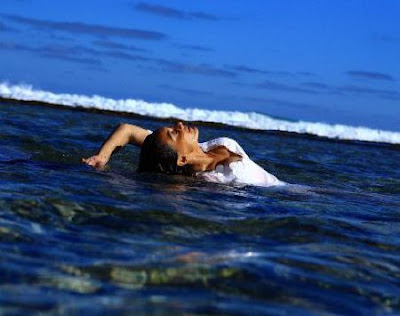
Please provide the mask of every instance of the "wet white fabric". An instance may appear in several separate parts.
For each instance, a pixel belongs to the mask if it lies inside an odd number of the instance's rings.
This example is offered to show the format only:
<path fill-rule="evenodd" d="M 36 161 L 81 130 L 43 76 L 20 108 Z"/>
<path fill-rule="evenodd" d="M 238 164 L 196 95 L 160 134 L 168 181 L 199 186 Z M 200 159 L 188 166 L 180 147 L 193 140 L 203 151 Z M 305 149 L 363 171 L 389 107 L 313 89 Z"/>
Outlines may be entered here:
<path fill-rule="evenodd" d="M 244 184 L 267 187 L 269 186 L 284 185 L 286 182 L 281 181 L 276 177 L 268 172 L 251 160 L 240 145 L 234 140 L 226 137 L 222 137 L 199 144 L 203 151 L 207 152 L 218 146 L 225 146 L 228 150 L 241 156 L 243 160 L 234 162 L 227 165 L 217 165 L 216 170 L 204 172 L 199 172 L 197 175 L 208 181 L 229 184 Z"/>

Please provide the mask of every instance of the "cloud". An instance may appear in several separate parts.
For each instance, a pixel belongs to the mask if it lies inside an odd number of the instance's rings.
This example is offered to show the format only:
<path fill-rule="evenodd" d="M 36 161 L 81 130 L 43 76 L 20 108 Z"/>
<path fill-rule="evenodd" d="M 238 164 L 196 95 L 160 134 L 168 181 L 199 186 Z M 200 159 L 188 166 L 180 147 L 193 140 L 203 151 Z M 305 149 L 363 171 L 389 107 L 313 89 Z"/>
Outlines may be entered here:
<path fill-rule="evenodd" d="M 48 54 L 68 57 L 72 57 L 86 55 L 92 56 L 96 58 L 103 57 L 108 57 L 118 59 L 133 61 L 141 61 L 150 62 L 156 59 L 146 57 L 139 55 L 135 55 L 124 51 L 118 50 L 99 50 L 77 45 L 73 46 L 53 45 L 46 45 L 34 50 L 40 52 L 43 54 Z"/>
<path fill-rule="evenodd" d="M 44 20 L 29 18 L 13 15 L 4 15 L 2 16 L 16 23 L 53 31 L 56 30 L 73 34 L 85 34 L 100 37 L 112 37 L 131 38 L 147 40 L 163 40 L 167 36 L 163 33 L 151 31 L 127 28 L 123 28 L 100 25 L 82 23 L 78 22 L 59 22 Z"/>
<path fill-rule="evenodd" d="M 34 49 L 35 51 L 57 55 L 75 55 L 73 56 L 85 54 L 94 55 L 98 55 L 98 51 L 93 49 L 82 46 L 76 45 L 72 46 L 68 46 L 56 44 L 48 44 Z"/>
<path fill-rule="evenodd" d="M 367 71 L 355 70 L 350 70 L 352 71 L 347 71 L 346 74 L 352 77 L 359 78 L 371 79 L 376 80 L 395 81 L 395 79 L 390 75 L 382 73 L 376 72 Z"/>
<path fill-rule="evenodd" d="M 0 20 L 0 32 L 17 32 L 19 31 L 15 29 L 8 26 L 2 22 Z"/>
<path fill-rule="evenodd" d="M 99 51 L 98 54 L 103 56 L 108 57 L 119 59 L 122 59 L 132 61 L 142 61 L 146 62 L 153 61 L 154 59 L 146 57 L 139 55 L 135 55 L 127 53 L 122 51 L 114 50 L 111 50 L 107 51 Z"/>
<path fill-rule="evenodd" d="M 47 45 L 34 49 L 34 50 L 43 54 L 49 54 L 55 56 L 55 55 L 59 56 L 72 57 L 86 55 L 92 56 L 97 58 L 100 57 L 109 57 L 119 59 L 134 61 L 153 61 L 153 59 L 138 55 L 131 54 L 123 51 L 117 50 L 99 50 L 78 45 L 72 46 L 57 45 L 51 44 L 52 45 Z"/>
<path fill-rule="evenodd" d="M 93 41 L 92 44 L 99 47 L 110 49 L 115 49 L 133 51 L 145 52 L 148 50 L 131 45 L 127 45 L 119 43 L 113 41 L 105 40 L 96 40 L 98 41 Z"/>
<path fill-rule="evenodd" d="M 211 52 L 216 51 L 213 49 L 208 47 L 197 45 L 181 45 L 177 44 L 176 47 L 189 50 L 192 50 L 206 52 Z"/>
<path fill-rule="evenodd" d="M 208 65 L 200 65 L 186 64 L 158 58 L 148 57 L 117 50 L 99 50 L 78 45 L 72 46 L 57 45 L 53 44 L 35 47 L 25 45 L 11 42 L 0 42 L 0 49 L 9 50 L 30 52 L 40 57 L 45 58 L 57 59 L 67 61 L 79 63 L 85 63 L 89 65 L 100 65 L 103 63 L 98 59 L 101 57 L 106 57 L 125 60 L 143 62 L 155 65 L 165 71 L 182 74 L 189 74 L 213 77 L 236 77 L 235 73 L 222 69 Z"/>
<path fill-rule="evenodd" d="M 357 94 L 375 95 L 387 98 L 396 98 L 400 97 L 400 92 L 395 90 L 379 89 L 371 88 L 362 86 L 350 85 L 344 85 L 346 86 L 341 86 L 337 88 L 338 91 L 346 93 Z"/>
<path fill-rule="evenodd" d="M 94 66 L 99 66 L 103 63 L 99 60 L 94 58 L 76 57 L 59 54 L 42 53 L 44 54 L 39 55 L 44 58 L 54 59 L 61 60 L 69 62 L 84 64 Z"/>
<path fill-rule="evenodd" d="M 206 76 L 217 77 L 227 77 L 232 78 L 236 77 L 236 73 L 222 69 L 208 65 L 201 64 L 201 65 L 184 64 L 182 63 L 169 61 L 167 60 L 157 59 L 158 63 L 167 71 L 172 72 L 183 74 L 193 74 Z"/>
<path fill-rule="evenodd" d="M 313 76 L 313 74 L 309 72 L 297 72 L 277 71 L 268 70 L 257 68 L 251 67 L 244 65 L 225 65 L 226 68 L 235 71 L 243 73 L 256 74 L 261 74 L 277 76 L 291 77 L 298 76 Z"/>
<path fill-rule="evenodd" d="M 205 20 L 213 21 L 217 21 L 220 19 L 216 16 L 211 14 L 209 14 L 202 12 L 193 12 L 188 14 L 194 18 Z"/>
<path fill-rule="evenodd" d="M 326 85 L 328 84 L 317 82 L 303 82 L 305 83 L 301 83 L 301 85 L 312 89 L 322 90 L 326 90 L 330 89 L 330 86 Z"/>
<path fill-rule="evenodd" d="M 171 18 L 185 19 L 187 17 L 186 16 L 185 12 L 168 7 L 159 5 L 154 5 L 141 2 L 135 6 L 135 9 L 141 11 L 157 15 L 166 17 Z"/>
<path fill-rule="evenodd" d="M 366 86 L 350 85 L 334 86 L 319 82 L 305 82 L 300 85 L 314 90 L 317 92 L 327 94 L 333 94 L 345 96 L 355 95 L 362 96 L 373 96 L 381 98 L 397 100 L 400 99 L 400 92 L 395 90 L 381 89 L 371 88 Z"/>
<path fill-rule="evenodd" d="M 373 37 L 374 40 L 381 42 L 389 43 L 389 44 L 393 43 L 396 44 L 400 43 L 400 37 L 396 37 L 388 35 L 380 34 L 375 34 Z"/>
<path fill-rule="evenodd" d="M 48 39 L 50 39 L 52 41 L 56 41 L 69 42 L 73 42 L 74 40 L 75 39 L 71 36 L 65 36 L 58 34 L 53 33 L 49 33 L 48 35 Z"/>
<path fill-rule="evenodd" d="M 242 72 L 254 74 L 271 74 L 271 72 L 246 66 L 244 65 L 228 65 L 224 66 L 228 69 L 230 69 L 238 72 Z"/>
<path fill-rule="evenodd" d="M 27 50 L 31 51 L 30 50 L 27 46 L 11 42 L 0 42 L 0 49 L 5 50 L 18 50 L 22 51 Z"/>
<path fill-rule="evenodd" d="M 301 93 L 314 94 L 318 94 L 318 92 L 314 90 L 302 88 L 286 85 L 287 84 L 278 83 L 270 81 L 266 81 L 264 82 L 256 85 L 257 88 L 262 89 L 280 91 L 288 92 Z"/>
<path fill-rule="evenodd" d="M 28 52 L 33 53 L 42 58 L 52 59 L 56 59 L 70 62 L 84 64 L 94 66 L 99 66 L 103 64 L 99 59 L 95 58 L 85 57 L 79 56 L 83 51 L 90 52 L 90 49 L 88 49 L 76 46 L 74 47 L 68 47 L 56 45 L 50 45 L 38 47 L 33 47 L 22 44 L 19 44 L 11 42 L 0 42 L 0 50 L 8 50 Z"/>
<path fill-rule="evenodd" d="M 107 57 L 135 61 L 154 61 L 154 59 L 128 53 L 116 50 L 109 50 L 103 51 L 85 47 L 76 45 L 74 46 L 68 46 L 53 44 L 36 47 L 32 47 L 25 45 L 8 42 L 0 42 L 0 49 L 3 49 L 19 51 L 25 51 L 35 53 L 45 58 L 62 59 L 68 61 L 72 61 L 91 64 L 92 65 L 98 65 L 102 63 L 96 58 L 103 57 Z"/>
<path fill-rule="evenodd" d="M 187 94 L 192 95 L 199 95 L 208 96 L 213 95 L 213 93 L 199 90 L 194 89 L 180 88 L 168 85 L 169 84 L 162 84 L 158 87 L 165 89 L 177 91 Z"/>
<path fill-rule="evenodd" d="M 184 20 L 187 19 L 192 19 L 212 21 L 217 21 L 221 19 L 215 15 L 203 12 L 189 12 L 172 8 L 167 6 L 151 4 L 142 2 L 139 2 L 135 7 L 136 10 L 148 13 L 155 15 L 164 17 Z"/>
<path fill-rule="evenodd" d="M 339 86 L 335 85 L 330 85 L 325 83 L 312 81 L 300 83 L 298 86 L 294 86 L 271 81 L 266 81 L 255 85 L 256 88 L 276 91 L 280 91 L 294 93 L 304 93 L 318 95 L 324 94 L 325 95 L 331 95 L 352 96 L 356 95 L 357 96 L 369 97 L 371 96 L 385 99 L 396 100 L 400 100 L 400 91 L 387 89 L 383 89 L 371 88 L 366 86 L 352 85 L 343 85 Z M 232 84 L 243 86 L 252 86 L 238 82 L 233 82 Z"/>

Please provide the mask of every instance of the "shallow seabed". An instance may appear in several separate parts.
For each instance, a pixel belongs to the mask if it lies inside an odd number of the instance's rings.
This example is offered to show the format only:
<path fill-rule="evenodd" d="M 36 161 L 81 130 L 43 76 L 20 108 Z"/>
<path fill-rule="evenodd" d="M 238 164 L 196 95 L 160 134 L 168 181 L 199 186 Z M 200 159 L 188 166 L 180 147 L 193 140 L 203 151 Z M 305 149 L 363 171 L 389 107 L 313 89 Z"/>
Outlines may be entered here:
<path fill-rule="evenodd" d="M 137 119 L 45 107 L 11 104 L 0 104 L 0 315 L 84 315 L 184 315 L 399 315 L 400 308 L 400 150 L 388 146 L 335 142 L 318 139 L 206 126 L 200 127 L 202 141 L 224 135 L 236 139 L 257 163 L 291 185 L 275 188 L 239 187 L 207 183 L 197 179 L 135 173 L 139 150 L 133 147 L 127 148 L 114 156 L 106 171 L 97 171 L 79 163 L 80 159 L 94 153 L 107 135 L 121 121 L 154 129 L 165 124 L 151 119 Z"/>

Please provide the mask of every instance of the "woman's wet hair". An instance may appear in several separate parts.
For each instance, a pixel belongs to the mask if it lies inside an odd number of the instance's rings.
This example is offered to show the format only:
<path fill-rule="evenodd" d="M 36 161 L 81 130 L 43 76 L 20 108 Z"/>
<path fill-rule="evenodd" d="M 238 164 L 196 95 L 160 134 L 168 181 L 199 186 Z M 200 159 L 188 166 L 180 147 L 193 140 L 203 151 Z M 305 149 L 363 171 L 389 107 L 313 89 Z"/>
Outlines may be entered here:
<path fill-rule="evenodd" d="M 141 147 L 140 157 L 138 171 L 141 172 L 152 172 L 170 174 L 177 174 L 189 176 L 195 176 L 195 171 L 191 165 L 177 166 L 178 157 L 178 153 L 169 146 L 160 142 L 159 137 L 158 131 L 156 131 L 146 137 Z"/>

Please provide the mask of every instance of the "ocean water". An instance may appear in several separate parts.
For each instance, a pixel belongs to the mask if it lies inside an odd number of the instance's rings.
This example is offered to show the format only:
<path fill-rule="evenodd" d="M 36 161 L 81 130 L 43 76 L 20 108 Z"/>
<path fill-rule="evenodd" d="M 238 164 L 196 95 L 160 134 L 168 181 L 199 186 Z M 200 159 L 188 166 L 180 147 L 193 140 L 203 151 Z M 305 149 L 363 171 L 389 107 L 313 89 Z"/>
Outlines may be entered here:
<path fill-rule="evenodd" d="M 105 114 L 3 101 L 0 108 L 0 315 L 13 315 L 174 315 L 400 315 L 400 151 L 398 146 L 380 143 L 351 142 L 334 141 L 305 135 L 240 129 L 229 126 L 200 125 L 200 141 L 225 136 L 236 139 L 257 163 L 290 185 L 276 188 L 240 187 L 208 183 L 196 178 L 135 173 L 140 149 L 129 146 L 115 155 L 106 170 L 98 171 L 80 163 L 80 158 L 92 155 L 118 123 L 125 122 L 153 129 L 169 123 L 154 119 Z"/>

